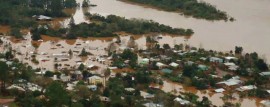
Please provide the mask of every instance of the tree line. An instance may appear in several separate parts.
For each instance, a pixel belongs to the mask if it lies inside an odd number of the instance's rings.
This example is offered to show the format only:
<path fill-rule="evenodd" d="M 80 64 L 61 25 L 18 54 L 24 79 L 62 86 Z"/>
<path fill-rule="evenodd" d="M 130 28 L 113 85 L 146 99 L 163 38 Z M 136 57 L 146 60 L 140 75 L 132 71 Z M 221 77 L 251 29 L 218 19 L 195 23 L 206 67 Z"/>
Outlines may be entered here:
<path fill-rule="evenodd" d="M 218 10 L 218 9 L 208 3 L 203 2 L 199 2 L 196 0 L 123 0 L 126 1 L 133 2 L 137 3 L 144 4 L 156 7 L 168 11 L 178 11 L 184 14 L 185 15 L 208 20 L 228 20 L 228 16 L 226 13 L 226 12 Z M 234 20 L 232 17 L 230 20 Z"/>

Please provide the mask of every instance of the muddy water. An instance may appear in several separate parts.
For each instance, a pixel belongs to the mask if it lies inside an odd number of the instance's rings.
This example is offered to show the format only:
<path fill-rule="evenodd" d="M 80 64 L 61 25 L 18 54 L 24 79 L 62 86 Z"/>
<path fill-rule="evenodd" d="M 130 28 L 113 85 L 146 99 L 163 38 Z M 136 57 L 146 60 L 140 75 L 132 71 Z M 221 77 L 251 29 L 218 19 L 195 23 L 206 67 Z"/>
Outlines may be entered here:
<path fill-rule="evenodd" d="M 92 7 L 88 10 L 92 13 L 98 13 L 102 15 L 106 15 L 113 14 L 126 17 L 127 18 L 141 18 L 153 20 L 163 24 L 173 26 L 171 27 L 192 28 L 196 33 L 189 39 L 189 43 L 194 46 L 201 46 L 207 49 L 210 49 L 222 51 L 227 51 L 232 49 L 236 46 L 243 46 L 245 52 L 251 52 L 255 51 L 259 53 L 269 59 L 270 59 L 270 48 L 268 48 L 270 37 L 270 5 L 270 0 L 259 0 L 261 1 L 253 0 L 202 0 L 216 6 L 219 9 L 227 12 L 228 14 L 236 19 L 236 21 L 232 22 L 217 21 L 213 22 L 200 19 L 196 19 L 189 17 L 182 16 L 177 13 L 167 12 L 132 4 L 127 3 L 115 0 L 92 0 L 91 3 L 99 5 L 96 7 Z M 174 42 L 172 41 L 166 41 L 169 42 Z"/>

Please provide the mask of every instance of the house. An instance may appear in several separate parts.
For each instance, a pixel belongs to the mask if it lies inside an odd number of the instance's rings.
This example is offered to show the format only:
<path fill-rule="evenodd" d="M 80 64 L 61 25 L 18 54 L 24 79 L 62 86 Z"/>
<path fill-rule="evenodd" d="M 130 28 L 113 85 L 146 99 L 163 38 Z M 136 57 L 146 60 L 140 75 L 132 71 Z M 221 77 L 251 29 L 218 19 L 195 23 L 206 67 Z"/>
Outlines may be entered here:
<path fill-rule="evenodd" d="M 14 84 L 10 86 L 5 89 L 11 90 L 9 89 L 16 89 L 20 91 L 25 91 L 25 89 L 21 87 Z"/>
<path fill-rule="evenodd" d="M 60 80 L 64 82 L 67 82 L 71 80 L 71 77 L 69 76 L 67 76 L 63 74 L 60 75 Z"/>
<path fill-rule="evenodd" d="M 191 66 L 195 63 L 192 61 L 187 61 L 185 64 L 189 66 Z"/>
<path fill-rule="evenodd" d="M 235 64 L 230 62 L 227 62 L 223 64 L 228 67 L 228 69 L 232 71 L 235 71 L 240 67 L 236 65 Z"/>
<path fill-rule="evenodd" d="M 157 62 L 156 65 L 159 69 L 166 67 L 166 65 L 160 62 Z"/>
<path fill-rule="evenodd" d="M 201 56 L 200 60 L 206 61 L 207 59 L 208 58 L 202 57 Z"/>
<path fill-rule="evenodd" d="M 66 89 L 70 91 L 74 90 L 75 84 L 69 83 L 68 82 L 67 87 Z"/>
<path fill-rule="evenodd" d="M 89 77 L 88 80 L 89 84 L 92 84 L 97 85 L 99 83 L 104 84 L 104 79 L 98 76 L 91 76 L 93 77 Z"/>
<path fill-rule="evenodd" d="M 204 71 L 208 70 L 208 67 L 205 65 L 200 64 L 199 63 L 198 68 L 200 71 Z"/>
<path fill-rule="evenodd" d="M 270 71 L 266 71 L 268 72 L 264 72 L 258 73 L 262 76 L 270 76 Z"/>
<path fill-rule="evenodd" d="M 95 91 L 97 90 L 97 86 L 95 85 L 89 85 L 87 86 L 90 90 Z"/>
<path fill-rule="evenodd" d="M 221 88 L 213 90 L 217 93 L 221 93 L 225 91 L 223 88 Z"/>
<path fill-rule="evenodd" d="M 173 62 L 169 64 L 170 66 L 175 68 L 179 67 L 179 64 L 174 62 Z"/>
<path fill-rule="evenodd" d="M 262 100 L 260 103 L 264 105 L 265 107 L 269 107 L 270 105 L 270 100 Z"/>
<path fill-rule="evenodd" d="M 174 101 L 178 102 L 182 105 L 186 105 L 190 104 L 190 102 L 186 100 L 182 99 L 178 97 L 177 96 L 174 100 Z"/>
<path fill-rule="evenodd" d="M 154 98 L 154 94 L 152 94 L 142 91 L 140 91 L 141 96 L 145 99 L 152 98 Z"/>
<path fill-rule="evenodd" d="M 238 58 L 229 56 L 227 57 L 225 57 L 225 62 L 229 62 L 231 60 L 238 60 Z"/>
<path fill-rule="evenodd" d="M 223 59 L 216 57 L 211 57 L 209 58 L 210 62 L 219 63 L 223 63 Z"/>
<path fill-rule="evenodd" d="M 164 107 L 164 105 L 151 102 L 149 102 L 144 104 L 143 105 L 143 106 L 148 107 Z"/>
<path fill-rule="evenodd" d="M 240 92 L 245 91 L 255 89 L 256 89 L 258 88 L 254 85 L 248 85 L 246 86 L 242 86 L 236 89 L 238 91 L 242 91 Z"/>
<path fill-rule="evenodd" d="M 53 18 L 46 16 L 42 15 L 36 16 L 38 15 L 35 15 L 31 17 L 35 17 L 37 21 L 38 20 L 51 21 L 52 19 Z"/>
<path fill-rule="evenodd" d="M 91 64 L 86 67 L 90 69 L 96 66 L 92 64 Z"/>
<path fill-rule="evenodd" d="M 162 69 L 161 72 L 166 73 L 172 73 L 173 71 L 169 69 L 165 68 L 166 69 Z"/>
<path fill-rule="evenodd" d="M 51 77 L 54 81 L 59 80 L 57 76 L 58 75 L 53 75 L 53 77 Z"/>
<path fill-rule="evenodd" d="M 238 85 L 243 82 L 239 79 L 241 78 L 237 76 L 233 77 L 232 78 L 225 81 L 219 82 L 216 84 L 225 84 L 227 86 L 231 86 Z"/>
<path fill-rule="evenodd" d="M 235 65 L 231 65 L 233 66 L 229 66 L 228 69 L 232 71 L 234 71 L 238 70 L 239 66 Z"/>
<path fill-rule="evenodd" d="M 110 98 L 104 96 L 100 96 L 100 100 L 106 102 L 110 102 L 111 101 Z"/>
<path fill-rule="evenodd" d="M 139 64 L 144 65 L 149 64 L 150 59 L 146 58 L 144 58 L 140 60 L 139 63 Z"/>
<path fill-rule="evenodd" d="M 133 88 L 125 88 L 126 91 L 131 92 L 135 91 L 135 89 Z"/>
<path fill-rule="evenodd" d="M 35 74 L 39 75 L 43 75 L 48 71 L 44 70 L 42 70 L 38 72 L 35 72 Z"/>

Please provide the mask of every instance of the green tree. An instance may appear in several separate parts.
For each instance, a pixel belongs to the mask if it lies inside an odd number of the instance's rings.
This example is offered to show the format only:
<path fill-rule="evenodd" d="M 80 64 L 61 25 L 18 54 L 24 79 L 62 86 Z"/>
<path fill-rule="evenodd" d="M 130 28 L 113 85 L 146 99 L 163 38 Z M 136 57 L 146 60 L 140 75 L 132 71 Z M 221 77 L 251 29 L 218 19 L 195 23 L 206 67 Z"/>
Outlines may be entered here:
<path fill-rule="evenodd" d="M 4 62 L 0 62 L 0 75 L 1 73 L 0 77 L 1 83 L 2 81 L 1 87 L 1 91 L 4 91 L 6 88 L 5 89 L 6 83 L 7 82 L 9 78 L 8 77 L 9 73 L 8 72 L 8 65 Z"/>
<path fill-rule="evenodd" d="M 33 28 L 35 29 L 31 30 L 32 36 L 31 35 L 32 40 L 40 40 L 41 38 L 40 32 L 39 32 L 38 28 Z"/>
<path fill-rule="evenodd" d="M 64 105 L 68 105 L 69 104 L 69 100 L 70 100 L 68 95 L 65 89 L 62 85 L 61 83 L 55 81 L 53 82 L 48 86 L 46 90 L 45 95 L 48 99 L 48 106 L 53 107 L 60 107 Z"/>
<path fill-rule="evenodd" d="M 62 0 L 51 0 L 51 3 L 50 8 L 49 6 L 52 16 L 54 16 L 58 17 L 63 15 L 62 8 L 63 10 L 63 7 Z"/>
<path fill-rule="evenodd" d="M 22 38 L 22 35 L 19 28 L 12 28 L 11 31 L 11 35 L 15 37 L 16 38 Z"/>
<path fill-rule="evenodd" d="M 76 0 L 65 0 L 64 4 L 66 8 L 72 8 L 77 6 Z"/>

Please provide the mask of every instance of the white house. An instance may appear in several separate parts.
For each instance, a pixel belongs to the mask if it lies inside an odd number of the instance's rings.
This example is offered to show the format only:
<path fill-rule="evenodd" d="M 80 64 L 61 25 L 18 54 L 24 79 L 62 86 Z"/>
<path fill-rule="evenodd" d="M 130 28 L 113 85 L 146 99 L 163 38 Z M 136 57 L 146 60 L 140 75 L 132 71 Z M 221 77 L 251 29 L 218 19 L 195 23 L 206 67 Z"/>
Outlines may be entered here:
<path fill-rule="evenodd" d="M 89 77 L 88 80 L 90 84 L 94 84 L 95 85 L 99 83 L 104 84 L 105 83 L 103 78 L 102 78 L 98 76 L 91 76 L 93 77 Z"/>
<path fill-rule="evenodd" d="M 166 65 L 160 62 L 158 62 L 157 61 L 156 66 L 160 68 L 166 67 Z"/>
<path fill-rule="evenodd" d="M 223 59 L 216 57 L 211 57 L 209 58 L 210 62 L 221 63 L 223 63 Z"/>
<path fill-rule="evenodd" d="M 169 64 L 171 66 L 175 68 L 176 68 L 180 65 L 177 63 L 173 62 Z"/>
<path fill-rule="evenodd" d="M 174 101 L 178 102 L 182 105 L 186 105 L 190 104 L 190 102 L 186 100 L 182 99 L 178 97 L 177 96 L 174 100 Z"/>

